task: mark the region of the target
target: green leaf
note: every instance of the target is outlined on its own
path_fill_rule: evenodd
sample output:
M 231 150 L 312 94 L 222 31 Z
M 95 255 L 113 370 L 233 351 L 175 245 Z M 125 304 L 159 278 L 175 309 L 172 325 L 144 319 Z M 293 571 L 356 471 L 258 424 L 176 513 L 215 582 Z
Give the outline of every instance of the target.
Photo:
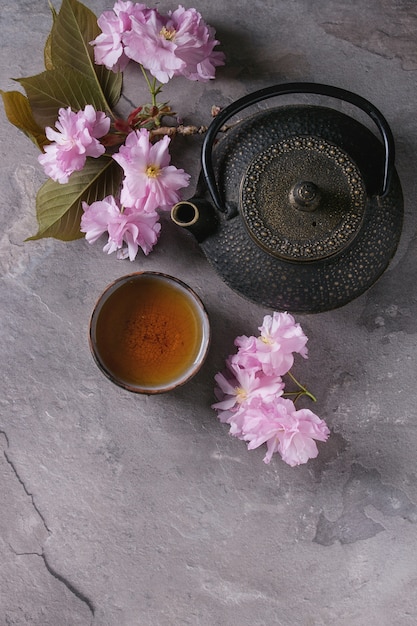
M 33 113 L 28 100 L 24 95 L 17 91 L 5 92 L 0 90 L 6 114 L 9 122 L 25 133 L 34 144 L 41 149 L 45 145 L 49 143 L 42 128 L 37 124 L 33 116 Z
M 88 104 L 93 105 L 96 110 L 103 111 L 108 107 L 102 98 L 102 92 L 97 87 L 97 83 L 83 75 L 75 69 L 67 68 L 65 72 L 60 69 L 49 70 L 35 76 L 17 79 L 18 83 L 25 89 L 35 119 L 41 127 L 54 126 L 58 116 L 58 109 L 70 107 L 75 111 L 82 109 Z
M 45 43 L 44 50 L 44 59 L 45 69 L 48 70 L 53 70 L 54 68 L 51 56 L 51 35 L 49 34 Z
M 54 68 L 51 56 L 51 32 L 47 38 L 44 48 L 44 59 L 45 67 L 48 71 L 54 69 Z M 57 16 L 57 12 L 54 6 L 53 6 L 49 0 L 49 5 L 52 15 L 53 20 L 54 22 Z
M 120 98 L 122 86 L 122 75 L 109 70 L 104 66 L 94 64 L 94 50 L 90 43 L 101 31 L 98 26 L 96 16 L 92 11 L 76 0 L 63 0 L 61 8 L 54 22 L 51 34 L 51 58 L 53 66 L 64 70 L 68 67 L 72 67 L 88 79 L 96 82 L 97 88 L 102 93 L 102 102 L 107 104 L 100 109 L 108 113 L 114 108 Z
M 72 173 L 67 184 L 60 184 L 50 179 L 39 189 L 36 202 L 38 224 L 39 228 L 37 234 L 27 240 L 35 240 L 47 237 L 51 237 L 65 241 L 70 241 L 85 236 L 80 231 L 80 221 L 82 213 L 82 202 L 84 201 L 90 204 L 107 196 L 117 194 L 120 186 L 122 175 L 122 168 L 111 158 L 104 155 L 97 159 L 88 159 L 82 171 Z

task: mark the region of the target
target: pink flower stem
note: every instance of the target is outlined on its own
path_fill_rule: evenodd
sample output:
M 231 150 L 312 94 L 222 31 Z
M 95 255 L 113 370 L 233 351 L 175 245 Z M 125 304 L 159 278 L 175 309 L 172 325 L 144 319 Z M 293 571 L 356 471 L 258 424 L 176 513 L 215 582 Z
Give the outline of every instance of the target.
M 303 395 L 307 395 L 313 402 L 317 401 L 316 397 L 294 377 L 292 373 L 289 370 L 288 374 L 289 376 L 295 384 L 299 387 L 299 391 L 291 392 L 285 392 L 284 395 L 286 396 L 293 395 L 295 396 L 294 403 Z

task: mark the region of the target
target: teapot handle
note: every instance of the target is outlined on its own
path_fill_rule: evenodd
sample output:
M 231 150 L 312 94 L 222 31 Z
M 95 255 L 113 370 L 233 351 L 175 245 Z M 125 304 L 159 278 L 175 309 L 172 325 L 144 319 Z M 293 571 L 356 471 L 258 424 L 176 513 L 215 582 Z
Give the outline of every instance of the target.
M 203 174 L 214 204 L 219 211 L 224 211 L 215 178 L 211 156 L 213 144 L 217 134 L 226 121 L 243 109 L 269 98 L 280 95 L 299 93 L 307 93 L 332 97 L 351 103 L 366 112 L 377 126 L 383 139 L 385 153 L 382 184 L 379 197 L 387 196 L 394 167 L 395 148 L 393 136 L 387 121 L 378 109 L 367 100 L 360 96 L 344 89 L 323 84 L 304 82 L 300 83 L 289 83 L 267 87 L 242 97 L 222 110 L 215 118 L 208 129 L 203 143 L 201 157 Z

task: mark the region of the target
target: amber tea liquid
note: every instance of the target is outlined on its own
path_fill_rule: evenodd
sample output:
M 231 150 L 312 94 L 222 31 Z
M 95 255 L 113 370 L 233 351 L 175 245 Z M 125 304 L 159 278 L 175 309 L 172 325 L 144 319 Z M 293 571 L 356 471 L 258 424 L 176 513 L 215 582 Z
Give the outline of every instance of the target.
M 127 384 L 146 387 L 157 387 L 167 384 L 183 375 L 197 359 L 202 343 L 202 327 L 200 315 L 193 300 L 182 287 L 166 282 L 161 276 L 140 276 L 139 280 L 132 279 L 118 287 L 108 298 L 99 311 L 96 324 L 95 335 L 97 356 L 109 374 Z

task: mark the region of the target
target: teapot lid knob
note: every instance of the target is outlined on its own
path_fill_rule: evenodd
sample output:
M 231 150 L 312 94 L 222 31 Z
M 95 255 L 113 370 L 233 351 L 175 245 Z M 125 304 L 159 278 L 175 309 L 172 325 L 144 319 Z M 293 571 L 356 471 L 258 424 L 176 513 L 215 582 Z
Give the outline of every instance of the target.
M 316 184 L 310 181 L 304 181 L 302 180 L 295 183 L 290 190 L 289 197 L 290 202 L 293 207 L 302 211 L 314 211 L 319 206 L 321 195 L 320 190 Z

